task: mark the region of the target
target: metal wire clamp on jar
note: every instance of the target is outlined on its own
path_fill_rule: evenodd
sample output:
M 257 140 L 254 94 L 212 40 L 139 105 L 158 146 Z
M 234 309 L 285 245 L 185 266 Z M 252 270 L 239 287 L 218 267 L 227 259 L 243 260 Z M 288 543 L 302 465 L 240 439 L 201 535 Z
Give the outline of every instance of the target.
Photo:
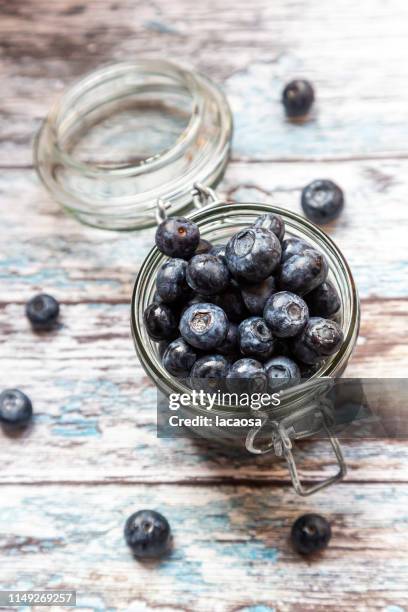
M 247 451 L 256 454 L 273 453 L 286 459 L 295 490 L 301 495 L 309 495 L 343 478 L 347 471 L 340 445 L 332 429 L 334 420 L 332 407 L 328 401 L 326 392 L 332 383 L 333 378 L 341 376 L 352 353 L 358 334 L 360 315 L 359 299 L 353 278 L 344 256 L 328 236 L 317 227 L 299 215 L 268 204 L 250 203 L 228 203 L 219 198 L 212 189 L 196 184 L 191 196 L 196 210 L 188 216 L 199 226 L 201 236 L 214 243 L 223 242 L 240 228 L 249 226 L 261 213 L 274 212 L 283 216 L 288 234 L 302 237 L 323 253 L 329 261 L 330 279 L 337 288 L 342 303 L 340 321 L 344 334 L 344 342 L 339 352 L 328 359 L 318 371 L 307 381 L 282 393 L 280 407 L 269 412 L 262 412 L 262 427 L 248 431 L 245 440 L 234 438 L 234 432 L 216 432 L 216 442 L 241 445 Z M 166 258 L 154 247 L 143 263 L 136 280 L 132 300 L 131 322 L 136 351 L 145 370 L 163 394 L 178 393 L 189 393 L 190 389 L 168 374 L 161 364 L 157 345 L 148 337 L 143 324 L 143 311 L 152 300 L 155 289 L 155 279 L 158 270 Z M 323 431 L 330 442 L 338 465 L 338 473 L 307 488 L 301 483 L 293 452 L 293 441 L 308 438 Z M 172 208 L 171 202 L 160 200 L 157 206 L 157 223 L 161 222 Z M 191 405 L 185 410 L 192 415 L 206 414 L 205 408 L 201 409 Z M 226 415 L 228 407 L 216 406 L 214 414 Z M 239 414 L 240 406 L 235 406 L 233 414 Z M 210 438 L 214 442 L 214 430 Z

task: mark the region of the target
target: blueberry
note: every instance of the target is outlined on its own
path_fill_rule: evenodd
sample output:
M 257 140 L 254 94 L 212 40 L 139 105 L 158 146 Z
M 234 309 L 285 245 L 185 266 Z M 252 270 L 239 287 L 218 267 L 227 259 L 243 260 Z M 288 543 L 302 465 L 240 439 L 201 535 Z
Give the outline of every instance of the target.
M 199 245 L 200 235 L 197 225 L 190 220 L 182 217 L 173 217 L 167 219 L 160 224 L 157 229 L 155 238 L 157 247 L 161 252 L 170 257 L 189 259 L 194 253 Z
M 159 342 L 158 347 L 158 352 L 161 360 L 166 350 L 169 345 L 169 341 L 167 340 L 163 340 Z
M 163 301 L 161 297 L 157 291 L 158 290 L 156 290 L 153 296 L 152 303 L 163 303 Z M 157 284 L 157 280 L 156 278 L 156 282 Z
M 306 555 L 318 552 L 326 548 L 331 538 L 331 527 L 327 520 L 323 517 L 317 514 L 305 514 L 297 519 L 294 523 L 291 530 L 291 540 L 294 547 L 297 552 Z
M 304 253 L 304 251 L 312 249 L 311 245 L 305 241 L 299 238 L 295 237 L 290 237 L 292 238 L 285 239 L 282 244 L 282 251 L 281 262 L 284 262 L 294 255 L 299 255 Z
M 7 389 L 0 393 L 0 421 L 8 425 L 16 427 L 25 427 L 31 418 L 33 413 L 31 400 L 24 393 L 17 389 Z
M 229 270 L 224 262 L 217 256 L 209 254 L 201 254 L 193 257 L 188 263 L 186 276 L 188 284 L 193 290 L 202 295 L 212 295 L 223 291 L 229 286 L 230 278 Z
M 256 284 L 241 284 L 241 292 L 244 303 L 250 313 L 254 315 L 262 315 L 264 310 L 265 305 L 268 299 L 276 290 L 276 282 L 274 276 L 270 276 Z
M 285 226 L 283 218 L 279 215 L 274 213 L 265 213 L 257 218 L 252 226 L 263 228 L 272 231 L 276 235 L 280 242 L 282 241 L 285 233 Z
M 268 359 L 272 354 L 274 350 L 274 339 L 271 332 L 263 318 L 259 317 L 251 317 L 241 322 L 238 329 L 239 337 L 240 349 L 243 355 L 251 356 L 260 360 Z
M 299 295 L 303 295 L 311 291 L 319 285 L 326 279 L 328 272 L 328 264 L 325 256 L 313 249 L 309 249 L 298 255 L 294 255 L 282 263 L 278 278 L 279 289 L 291 291 Z
M 240 323 L 249 314 L 242 297 L 240 289 L 232 285 L 227 290 L 212 298 L 218 306 L 224 310 L 229 320 L 235 323 Z
M 300 371 L 298 365 L 290 358 L 283 356 L 278 356 L 272 358 L 265 363 L 265 370 L 267 374 L 269 387 L 271 391 L 280 390 L 295 386 L 300 383 Z
M 311 317 L 301 335 L 297 337 L 294 341 L 292 349 L 295 356 L 303 362 L 309 364 L 314 364 L 319 362 L 324 357 L 330 356 L 338 352 L 343 342 L 344 337 L 341 327 L 335 322 L 331 320 L 318 317 Z
M 307 295 L 307 301 L 311 315 L 316 316 L 320 316 L 326 318 L 331 318 L 334 314 L 338 312 L 341 306 L 341 303 L 339 295 L 335 287 L 332 282 L 326 280 Z
M 310 378 L 315 374 L 316 374 L 323 364 L 322 360 L 312 364 L 306 364 L 300 361 L 298 364 L 301 376 L 301 379 L 306 380 Z
M 281 247 L 278 239 L 272 231 L 259 227 L 257 228 L 253 227 L 241 231 L 234 235 L 227 244 L 226 251 L 226 258 L 228 267 L 233 276 L 240 281 L 245 281 L 254 283 L 263 280 L 272 274 L 280 262 L 281 254 Z
M 181 378 L 186 378 L 189 374 L 196 360 L 197 356 L 193 348 L 182 338 L 178 338 L 170 343 L 163 354 L 162 363 L 165 369 L 174 376 Z
M 38 294 L 29 300 L 26 305 L 26 315 L 30 321 L 34 329 L 41 330 L 50 330 L 55 326 L 59 313 L 59 303 L 55 298 L 47 294 Z
M 314 222 L 320 224 L 324 224 L 334 220 L 340 215 L 344 205 L 344 197 L 343 192 L 332 180 L 320 179 L 312 182 L 303 189 L 301 197 L 301 204 L 304 212 L 307 217 Z
M 268 300 L 265 306 L 264 313 L 264 319 L 275 336 L 282 338 L 293 337 L 300 333 L 306 324 L 309 316 L 307 304 L 302 298 L 295 294 L 288 291 L 283 291 L 274 294 Z
M 219 244 L 221 245 L 214 245 L 210 253 L 220 258 L 225 261 L 226 249 L 226 244 Z
M 207 355 L 197 360 L 194 365 L 191 371 L 190 378 L 192 387 L 197 390 L 202 390 L 207 393 L 213 393 L 224 390 L 226 378 L 230 367 L 230 363 L 227 358 L 221 355 L 215 354 L 213 355 Z
M 213 246 L 209 241 L 202 238 L 201 237 L 198 245 L 195 251 L 194 255 L 202 254 L 207 253 L 211 253 L 214 247 Z
M 219 353 L 226 355 L 232 355 L 237 353 L 239 344 L 238 327 L 235 323 L 230 322 L 228 328 L 227 334 L 223 342 L 217 349 Z
M 140 510 L 129 517 L 126 522 L 124 530 L 124 536 L 127 544 L 131 549 L 135 557 L 142 558 L 157 558 L 162 556 L 169 551 L 171 543 L 171 533 L 169 524 L 166 518 L 159 513 L 152 510 Z
M 152 339 L 158 341 L 168 339 L 174 339 L 177 335 L 177 326 L 178 322 L 175 314 L 169 305 L 163 304 L 152 303 L 145 309 L 143 317 L 145 326 L 148 334 Z
M 188 296 L 191 292 L 186 280 L 187 262 L 182 259 L 170 259 L 162 265 L 157 275 L 156 282 L 156 290 L 162 302 L 169 303 L 175 302 Z
M 296 79 L 286 85 L 283 91 L 282 100 L 287 116 L 291 118 L 296 118 L 305 116 L 310 110 L 314 101 L 314 90 L 311 84 L 306 80 L 300 79 Z
M 216 348 L 223 343 L 228 331 L 228 320 L 224 311 L 216 305 L 209 303 L 200 303 L 189 306 L 182 315 L 180 323 L 180 332 L 184 339 L 191 345 L 196 348 L 204 350 L 210 350 Z
M 227 387 L 230 392 L 241 393 L 263 393 L 267 388 L 267 376 L 264 368 L 260 362 L 251 358 L 243 358 L 235 362 L 230 368 L 227 377 Z

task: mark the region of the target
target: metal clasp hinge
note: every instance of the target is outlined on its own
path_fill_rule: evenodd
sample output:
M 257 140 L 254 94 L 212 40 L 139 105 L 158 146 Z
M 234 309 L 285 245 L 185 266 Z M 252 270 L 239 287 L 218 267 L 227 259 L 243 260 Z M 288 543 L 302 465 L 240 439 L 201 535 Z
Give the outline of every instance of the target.
M 261 427 L 250 432 L 247 438 L 246 446 L 248 451 L 258 454 L 262 454 L 274 450 L 276 456 L 283 456 L 286 460 L 295 492 L 302 496 L 308 496 L 344 478 L 347 470 L 342 451 L 338 440 L 331 430 L 333 422 L 330 408 L 324 404 L 317 406 L 310 406 L 299 410 L 278 422 L 272 420 L 272 439 L 270 444 L 262 450 L 254 446 L 255 438 L 266 422 L 265 420 Z M 324 430 L 329 440 L 338 464 L 338 471 L 333 475 L 309 487 L 305 487 L 301 482 L 293 451 L 293 444 L 292 439 L 295 437 L 299 439 L 309 437 L 308 429 L 313 429 L 310 424 L 304 431 L 296 431 L 295 424 L 305 418 L 312 417 L 315 427 L 319 424 L 319 428 Z
M 224 203 L 224 201 L 220 199 L 215 191 L 211 188 L 198 183 L 194 183 L 191 193 L 192 200 L 194 207 L 200 209 L 202 208 Z M 172 207 L 171 201 L 158 198 L 156 206 L 156 223 L 159 225 L 168 218 L 168 210 Z

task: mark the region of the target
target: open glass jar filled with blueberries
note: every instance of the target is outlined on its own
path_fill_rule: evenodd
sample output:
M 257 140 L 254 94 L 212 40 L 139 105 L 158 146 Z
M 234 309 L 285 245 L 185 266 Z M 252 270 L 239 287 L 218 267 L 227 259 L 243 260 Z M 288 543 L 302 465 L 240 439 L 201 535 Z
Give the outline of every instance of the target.
M 144 262 L 137 278 L 132 299 L 132 329 L 137 353 L 146 371 L 164 395 L 192 393 L 192 389 L 207 388 L 202 379 L 221 376 L 212 389 L 224 388 L 230 392 L 236 391 L 242 377 L 245 389 L 255 392 L 280 390 L 280 403 L 261 409 L 262 425 L 245 430 L 217 427 L 196 428 L 195 432 L 219 443 L 239 445 L 254 453 L 274 452 L 286 457 L 296 490 L 301 494 L 309 494 L 342 477 L 346 470 L 338 442 L 330 429 L 333 416 L 326 401 L 330 379 L 342 376 L 357 339 L 359 324 L 359 300 L 350 270 L 341 252 L 323 231 L 299 215 L 268 204 L 220 202 L 211 189 L 196 185 L 193 196 L 198 209 L 187 218 L 199 231 L 200 239 L 192 253 L 173 250 L 174 240 L 160 232 L 159 247 L 167 251 L 167 256 L 155 246 Z M 333 476 L 305 490 L 300 482 L 292 452 L 292 440 L 311 436 L 322 430 L 326 432 L 339 464 L 339 471 Z M 255 271 L 263 265 L 255 253 L 255 265 L 246 276 L 240 263 L 256 251 L 256 239 L 269 237 L 271 223 L 276 233 L 267 247 L 266 269 Z M 248 414 L 248 407 L 214 404 L 212 415 Z M 191 415 L 206 415 L 208 406 L 198 406 L 192 397 L 184 412 Z M 222 260 L 231 274 L 227 281 L 217 278 L 218 270 L 214 258 Z M 177 222 L 166 223 L 170 230 L 187 237 L 190 229 Z M 205 265 L 211 266 L 210 285 L 206 287 Z M 275 247 L 278 252 L 271 271 L 270 261 Z M 215 296 L 212 288 L 218 283 L 225 283 Z M 226 323 L 218 320 L 219 309 L 226 314 Z M 230 326 L 235 328 L 236 338 L 228 338 Z M 185 256 L 169 259 L 170 253 Z M 207 341 L 208 331 L 216 336 Z
M 342 375 L 354 347 L 359 329 L 359 300 L 351 272 L 340 250 L 324 232 L 301 216 L 270 204 L 223 202 L 213 190 L 227 165 L 232 133 L 232 116 L 226 99 L 217 86 L 201 74 L 166 61 L 148 59 L 105 67 L 85 77 L 64 94 L 43 123 L 35 144 L 35 164 L 41 180 L 59 203 L 82 222 L 106 229 L 134 230 L 158 224 L 157 242 L 143 262 L 134 287 L 131 310 L 131 322 L 136 351 L 146 371 L 164 397 L 183 394 L 192 399 L 183 406 L 184 415 L 208 415 L 208 405 L 197 405 L 191 397 L 197 384 L 234 392 L 244 383 L 247 390 L 279 392 L 279 404 L 264 405 L 257 413 L 256 426 L 195 428 L 191 430 L 221 444 L 239 445 L 245 452 L 274 454 L 286 458 L 296 491 L 306 495 L 344 476 L 345 466 L 340 447 L 332 431 L 333 415 L 326 393 L 334 379 Z M 334 476 L 306 489 L 301 484 L 292 452 L 293 440 L 309 437 L 321 431 L 327 432 L 340 468 Z M 217 400 L 212 406 L 212 415 L 247 415 L 249 407 Z M 183 211 L 184 221 L 177 220 Z

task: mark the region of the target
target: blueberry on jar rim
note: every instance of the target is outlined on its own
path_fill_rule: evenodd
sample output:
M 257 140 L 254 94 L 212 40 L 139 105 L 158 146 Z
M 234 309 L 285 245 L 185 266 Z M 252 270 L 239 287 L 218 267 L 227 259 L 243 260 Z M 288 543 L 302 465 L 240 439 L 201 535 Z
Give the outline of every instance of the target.
M 161 514 L 152 510 L 141 510 L 132 514 L 125 523 L 124 532 L 125 541 L 130 548 L 134 556 L 140 560 L 158 558 L 169 552 L 172 540 L 170 526 L 166 518 Z
M 269 230 L 258 227 L 253 227 L 240 231 L 231 238 L 226 247 L 226 259 L 229 270 L 236 280 L 255 283 L 263 280 L 272 274 L 279 264 L 281 257 L 281 246 L 279 241 L 275 234 Z
M 344 196 L 343 192 L 337 184 L 330 180 L 324 179 L 320 179 L 314 181 L 309 184 L 302 190 L 301 199 L 302 208 L 306 216 L 313 222 L 321 225 L 335 220 L 340 214 L 344 206 Z
M 182 336 L 193 347 L 203 350 L 211 350 L 216 348 L 223 343 L 228 331 L 228 320 L 224 311 L 219 307 L 210 303 L 200 303 L 189 306 L 182 314 L 179 328 Z
M 200 239 L 200 235 L 198 227 L 195 223 L 188 219 L 181 217 L 170 217 L 162 222 L 157 229 L 155 239 L 157 248 L 164 254 L 170 257 L 188 259 L 193 256 L 199 244 Z
M 304 79 L 295 79 L 287 84 L 284 89 L 282 95 L 282 100 L 286 113 L 289 118 L 302 118 L 308 114 L 314 102 L 315 96 L 313 87 L 310 82 Z

